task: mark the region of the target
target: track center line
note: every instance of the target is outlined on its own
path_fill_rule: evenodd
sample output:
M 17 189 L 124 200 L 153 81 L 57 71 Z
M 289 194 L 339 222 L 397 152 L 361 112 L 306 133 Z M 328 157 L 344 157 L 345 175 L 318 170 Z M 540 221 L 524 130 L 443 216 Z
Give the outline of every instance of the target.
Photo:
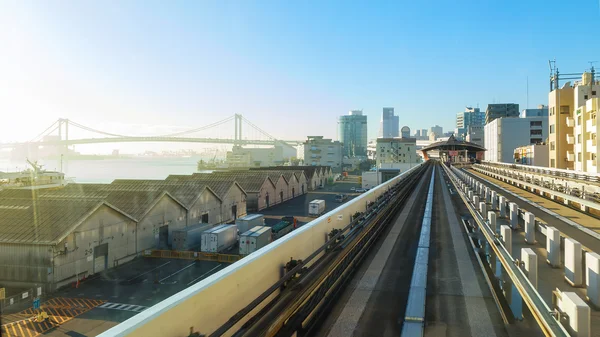
M 150 270 L 143 273 L 132 278 L 127 280 L 127 282 L 129 282 L 133 280 L 151 272 L 168 264 L 172 262 L 170 261 L 167 262 Z
M 207 272 L 203 274 L 195 279 L 189 282 L 187 285 L 189 285 L 193 283 L 197 280 L 202 278 L 216 269 L 220 268 L 222 264 L 220 264 L 218 265 Z
M 167 279 L 179 273 L 188 268 L 193 266 L 196 262 L 195 260 L 194 262 L 193 262 L 185 267 L 179 270 L 164 278 L 158 281 L 160 282 L 158 283 L 162 282 Z

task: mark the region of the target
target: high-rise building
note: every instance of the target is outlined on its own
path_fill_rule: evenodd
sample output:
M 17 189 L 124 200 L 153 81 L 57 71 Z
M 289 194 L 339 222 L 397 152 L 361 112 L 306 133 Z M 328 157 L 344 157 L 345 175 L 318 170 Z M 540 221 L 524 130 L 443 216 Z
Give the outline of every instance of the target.
M 547 117 L 548 115 L 548 106 L 542 105 L 538 105 L 538 109 L 526 109 L 522 110 L 520 116 L 521 118 L 530 117 Z
M 304 160 L 306 165 L 317 166 L 330 166 L 334 169 L 341 170 L 343 156 L 342 155 L 342 143 L 338 141 L 333 141 L 330 139 L 326 139 L 322 136 L 308 136 L 308 140 L 303 143 L 304 147 Z
M 434 138 L 442 137 L 443 135 L 443 129 L 441 126 L 437 125 L 430 127 L 430 129 L 428 135 L 430 139 L 432 138 L 431 133 L 435 134 Z
M 456 124 L 455 137 L 462 139 L 466 139 L 469 126 L 481 126 L 485 125 L 485 112 L 481 112 L 479 108 L 466 107 L 464 112 L 457 113 Z
M 368 141 L 367 136 L 367 116 L 363 115 L 362 110 L 351 110 L 348 115 L 340 116 L 338 119 L 338 139 L 343 145 L 343 156 L 351 157 L 360 156 L 367 156 L 367 145 Z
M 380 124 L 379 138 L 391 138 L 400 136 L 399 131 L 399 116 L 394 116 L 394 108 L 389 107 L 387 108 L 383 108 L 382 118 Z
M 519 117 L 520 113 L 519 112 L 519 104 L 511 103 L 502 103 L 500 104 L 488 104 L 487 108 L 485 112 L 485 124 L 487 124 L 498 118 L 507 117 Z
M 401 128 L 401 137 L 404 138 L 410 138 L 410 128 L 407 126 L 405 126 Z
M 516 148 L 527 145 L 543 143 L 548 136 L 548 132 L 547 125 L 549 120 L 545 117 L 538 117 L 518 118 L 502 117 L 494 120 L 490 123 L 486 124 L 484 128 L 485 160 L 495 162 L 514 163 L 514 152 Z
M 598 161 L 600 153 L 597 146 L 598 128 L 597 122 L 600 87 L 600 81 L 594 79 L 593 73 L 586 72 L 582 74 L 582 80 L 572 83 L 568 82 L 559 89 L 557 84 L 553 85 L 552 90 L 549 94 L 549 164 L 550 168 L 568 169 L 589 172 L 600 172 Z

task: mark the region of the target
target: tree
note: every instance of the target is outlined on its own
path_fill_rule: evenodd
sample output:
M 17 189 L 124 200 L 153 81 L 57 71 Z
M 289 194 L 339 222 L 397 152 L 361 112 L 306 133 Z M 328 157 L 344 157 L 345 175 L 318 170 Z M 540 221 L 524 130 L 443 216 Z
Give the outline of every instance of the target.
M 376 163 L 376 161 L 371 159 L 367 159 L 366 161 L 360 163 L 359 165 L 359 169 L 362 171 L 367 171 L 371 169 Z

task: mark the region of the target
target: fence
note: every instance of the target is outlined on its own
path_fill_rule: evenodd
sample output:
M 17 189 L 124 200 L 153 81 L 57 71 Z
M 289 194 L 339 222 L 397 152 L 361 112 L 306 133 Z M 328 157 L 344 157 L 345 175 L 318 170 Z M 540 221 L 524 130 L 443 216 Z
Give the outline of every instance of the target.
M 169 258 L 184 259 L 193 260 L 212 261 L 228 263 L 232 263 L 240 260 L 243 256 L 239 255 L 229 254 L 224 254 L 208 253 L 192 251 L 182 251 L 160 250 L 148 250 L 144 251 L 144 257 L 163 258 Z

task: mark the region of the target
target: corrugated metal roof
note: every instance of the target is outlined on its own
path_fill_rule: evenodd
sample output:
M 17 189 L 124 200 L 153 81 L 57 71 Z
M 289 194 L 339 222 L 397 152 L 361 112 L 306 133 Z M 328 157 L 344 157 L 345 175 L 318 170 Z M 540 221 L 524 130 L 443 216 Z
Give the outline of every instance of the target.
M 104 204 L 101 200 L 62 200 L 40 199 L 34 200 L 0 199 L 0 243 L 53 244 L 59 242 L 87 217 Z
M 105 200 L 110 204 L 122 211 L 128 214 L 139 222 L 153 207 L 161 200 L 165 194 L 172 198 L 167 192 L 155 190 L 155 191 L 119 191 L 113 191 L 109 193 Z
M 210 175 L 216 177 L 225 178 L 229 178 L 235 180 L 242 188 L 246 192 L 258 192 L 267 179 L 275 187 L 275 183 L 270 179 L 268 174 L 258 171 L 247 171 L 216 171 L 212 173 L 202 173 L 194 174 L 194 176 L 203 175 Z

